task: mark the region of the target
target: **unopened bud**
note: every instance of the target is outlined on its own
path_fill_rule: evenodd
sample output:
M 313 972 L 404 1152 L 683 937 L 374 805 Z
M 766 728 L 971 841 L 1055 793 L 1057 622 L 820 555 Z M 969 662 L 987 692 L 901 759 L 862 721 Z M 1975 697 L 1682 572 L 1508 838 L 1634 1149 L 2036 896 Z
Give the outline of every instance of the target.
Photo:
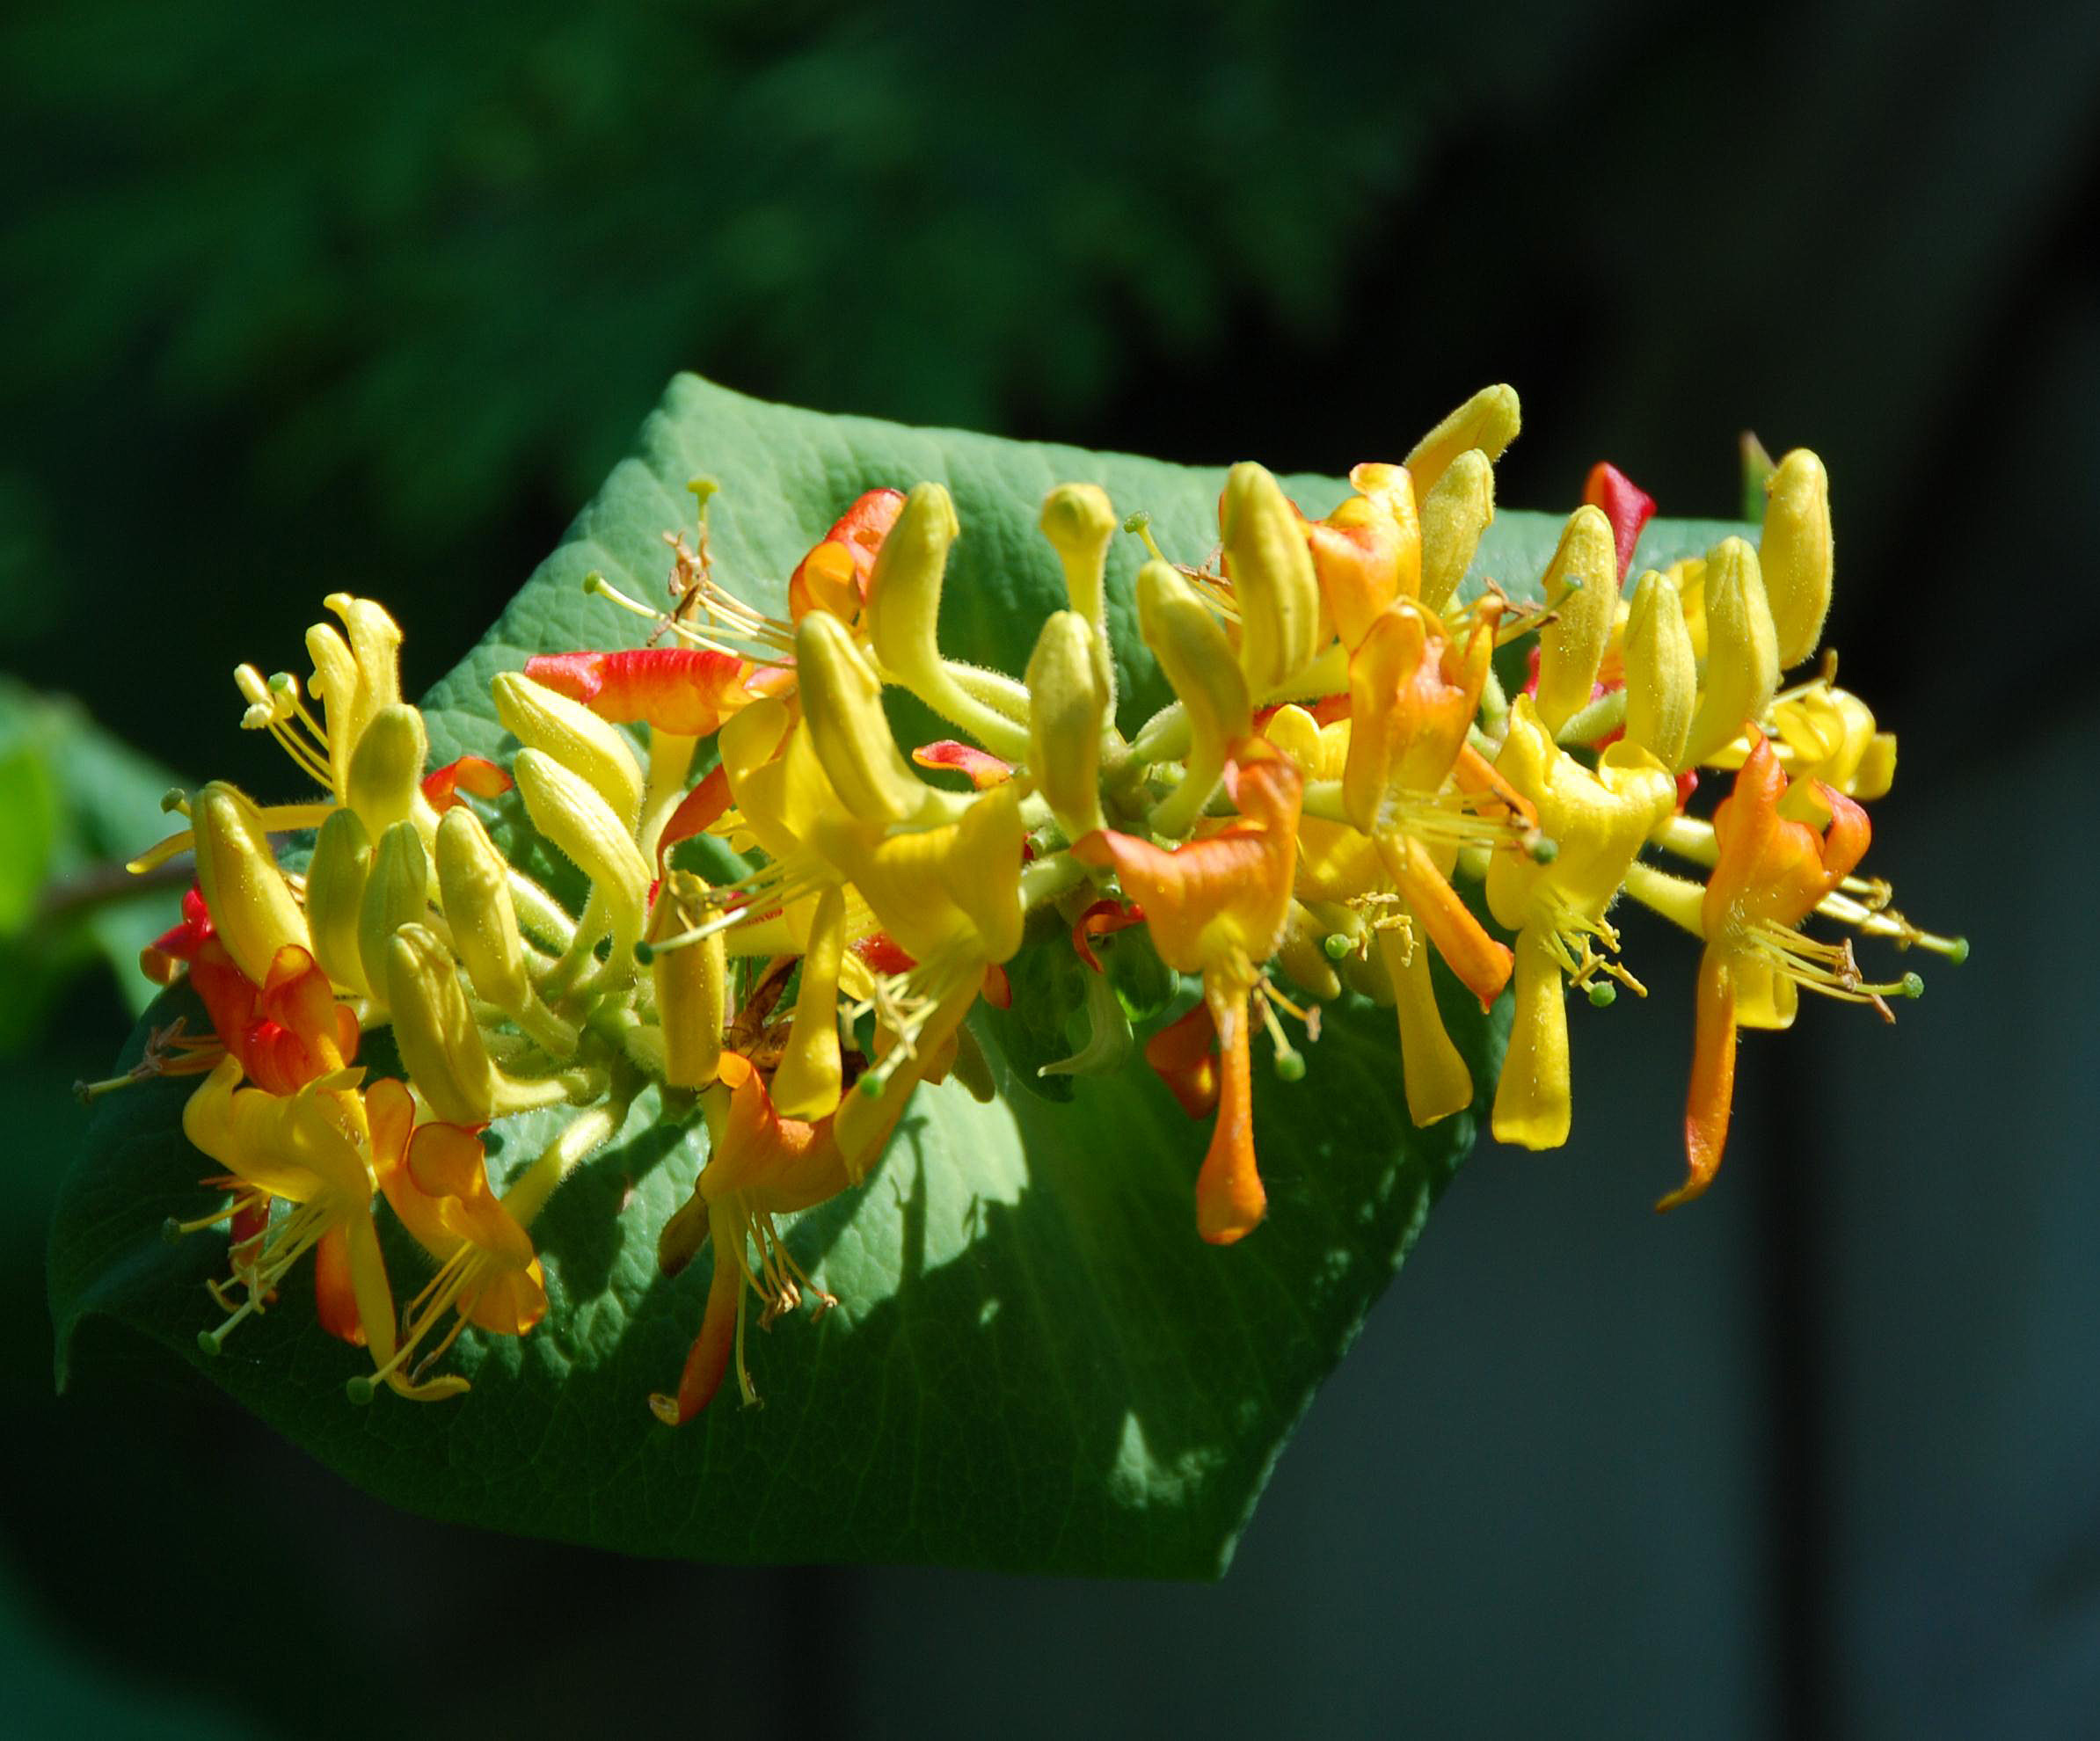
M 1101 738 L 1105 721 L 1105 701 L 1097 681 L 1094 629 L 1078 611 L 1060 611 L 1046 619 L 1028 665 L 1025 680 L 1031 696 L 1031 770 L 1056 820 L 1072 841 L 1104 826 L 1097 786 Z
M 931 790 L 915 776 L 897 747 L 882 705 L 882 682 L 855 645 L 849 629 L 829 613 L 812 612 L 797 626 L 796 653 L 799 691 L 813 747 L 839 798 L 858 820 L 886 825 L 912 817 L 925 806 Z
M 362 961 L 359 939 L 361 907 L 373 859 L 371 841 L 355 811 L 340 806 L 331 812 L 320 828 L 307 872 L 306 918 L 315 958 L 332 980 L 356 994 L 366 994 L 371 987 Z
M 266 981 L 278 950 L 290 944 L 306 948 L 310 942 L 304 916 L 276 863 L 259 812 L 247 797 L 228 783 L 213 781 L 197 795 L 191 806 L 198 882 L 218 934 L 243 973 L 259 987 Z
M 1421 503 L 1422 576 L 1419 597 L 1424 607 L 1440 615 L 1447 608 L 1474 560 L 1482 535 L 1495 515 L 1492 462 L 1477 447 L 1456 454 L 1433 487 L 1424 492 Z
M 514 1016 L 532 1004 L 534 993 L 509 885 L 509 869 L 475 813 L 461 804 L 446 811 L 436 830 L 437 871 L 443 907 L 456 951 L 475 990 L 481 998 Z
M 723 935 L 718 931 L 693 943 L 653 951 L 650 963 L 659 1015 L 665 1036 L 665 1081 L 672 1087 L 701 1089 L 718 1079 L 726 1010 L 726 951 Z M 707 885 L 690 871 L 674 870 L 659 893 L 651 933 L 659 941 L 686 927 Z
M 1686 765 L 1704 761 L 1731 744 L 1763 715 L 1777 689 L 1780 670 L 1776 632 L 1755 551 L 1741 538 L 1725 539 L 1707 558 L 1704 589 L 1708 649 L 1702 681 L 1702 698 L 1684 754 Z
M 1783 672 L 1804 661 L 1816 650 L 1831 600 L 1834 557 L 1827 471 L 1820 459 L 1808 449 L 1789 451 L 1769 477 L 1760 548 L 1760 563 L 1776 634 L 1778 660 Z
M 1697 670 L 1681 601 L 1673 583 L 1652 569 L 1642 574 L 1632 594 L 1624 635 L 1627 739 L 1645 749 L 1672 769 L 1680 769 L 1697 700 Z
M 1404 461 L 1418 494 L 1426 499 L 1460 455 L 1477 448 L 1491 462 L 1498 458 L 1520 430 L 1520 399 L 1513 387 L 1499 384 L 1482 390 L 1446 416 L 1416 446 Z
M 528 747 L 517 753 L 513 770 L 530 820 L 538 833 L 578 866 L 593 885 L 593 898 L 603 906 L 614 943 L 606 972 L 617 975 L 630 971 L 634 946 L 643 935 L 652 870 L 629 831 L 594 786 L 546 752 Z
M 427 735 L 419 710 L 397 701 L 376 711 L 357 741 L 348 766 L 346 798 L 363 823 L 369 836 L 376 840 L 412 813 L 427 754 Z
M 518 673 L 502 673 L 492 681 L 491 688 L 500 722 L 521 745 L 550 755 L 583 778 L 600 795 L 631 835 L 638 823 L 645 780 L 623 734 L 582 703 Z
M 813 1122 L 835 1111 L 842 1094 L 842 1062 L 838 1016 L 839 978 L 843 958 L 845 907 L 842 890 L 835 885 L 822 892 L 800 970 L 801 978 L 788 1038 L 770 1088 L 776 1110 L 784 1117 Z
M 1263 698 L 1282 690 L 1317 655 L 1321 607 L 1316 576 L 1302 519 L 1272 476 L 1258 463 L 1245 461 L 1231 468 L 1219 504 L 1224 566 L 1238 604 L 1241 627 L 1240 663 L 1252 693 Z
M 878 552 L 871 576 L 864 619 L 878 660 L 915 688 L 938 670 L 937 625 L 944 577 L 950 551 L 960 526 L 948 490 L 937 483 L 924 482 L 915 486 Z
M 1180 701 L 1190 722 L 1192 746 L 1182 785 L 1153 812 L 1153 827 L 1163 834 L 1178 835 L 1192 826 L 1221 776 L 1230 745 L 1252 729 L 1249 687 L 1221 627 L 1178 572 L 1163 560 L 1144 564 L 1136 579 L 1140 631 Z
M 1586 505 L 1571 514 L 1542 582 L 1545 605 L 1556 616 L 1540 630 L 1540 659 L 1536 701 L 1538 714 L 1549 731 L 1555 732 L 1589 701 L 1612 632 L 1619 597 L 1616 546 L 1610 521 L 1598 507 Z
M 388 985 L 387 950 L 394 935 L 403 925 L 423 921 L 428 906 L 429 858 L 412 821 L 394 823 L 379 839 L 365 885 L 358 917 L 358 951 L 368 989 L 383 995 Z
M 1097 484 L 1067 484 L 1055 486 L 1044 498 L 1039 521 L 1040 529 L 1057 552 L 1062 565 L 1070 607 L 1097 630 L 1105 626 L 1105 573 L 1107 551 L 1119 523 L 1107 493 Z
M 433 932 L 420 924 L 408 924 L 388 942 L 385 978 L 395 1037 L 405 1069 L 436 1118 L 451 1125 L 478 1125 L 495 1118 L 564 1099 L 565 1089 L 555 1082 L 519 1082 L 505 1075 L 492 1061 L 450 955 Z

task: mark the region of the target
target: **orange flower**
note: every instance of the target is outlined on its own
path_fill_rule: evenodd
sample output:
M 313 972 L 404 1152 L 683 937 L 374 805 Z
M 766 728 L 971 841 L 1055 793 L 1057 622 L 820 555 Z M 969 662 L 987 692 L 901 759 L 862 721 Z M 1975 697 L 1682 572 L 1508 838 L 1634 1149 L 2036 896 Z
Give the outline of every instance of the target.
M 905 493 L 892 488 L 877 488 L 861 495 L 796 568 L 788 585 L 791 619 L 798 622 L 811 608 L 822 608 L 850 623 L 857 619 L 864 605 L 876 557 L 885 538 L 905 506 Z
M 1785 1028 L 1795 1019 L 1800 986 L 1848 1001 L 1870 1003 L 1889 1016 L 1884 996 L 1914 990 L 1913 980 L 1880 987 L 1863 984 L 1848 944 L 1819 944 L 1794 928 L 1852 872 L 1869 844 L 1871 826 L 1859 805 L 1823 782 L 1807 783 L 1831 820 L 1824 831 L 1781 813 L 1790 783 L 1770 742 L 1751 727 L 1748 754 L 1730 797 L 1717 808 L 1713 821 L 1718 856 L 1701 903 L 1699 925 L 1707 942 L 1699 967 L 1694 1064 L 1685 1122 L 1688 1169 L 1686 1183 L 1657 1205 L 1665 1209 L 1696 1198 L 1711 1182 L 1722 1160 L 1732 1110 L 1738 1027 Z
M 440 1265 L 437 1273 L 405 1309 L 400 1347 L 378 1374 L 401 1395 L 430 1401 L 465 1391 L 468 1381 L 454 1375 L 423 1382 L 419 1373 L 442 1356 L 469 1322 L 497 1335 L 523 1335 L 539 1322 L 548 1309 L 543 1275 L 529 1236 L 490 1189 L 482 1139 L 475 1129 L 434 1121 L 415 1126 L 416 1106 L 405 1085 L 389 1078 L 372 1084 L 365 1095 L 377 1184 L 399 1220 Z M 448 1309 L 457 1312 L 453 1325 L 411 1373 L 405 1370 L 419 1347 Z
M 1257 1169 L 1253 1138 L 1248 1002 L 1262 980 L 1261 967 L 1280 943 L 1291 898 L 1302 781 L 1295 765 L 1261 739 L 1243 739 L 1228 767 L 1228 782 L 1241 819 L 1171 851 L 1117 831 L 1097 830 L 1073 844 L 1072 855 L 1084 863 L 1113 867 L 1128 894 L 1142 906 L 1156 949 L 1169 967 L 1202 976 L 1205 1000 L 1221 1042 L 1218 1121 L 1196 1187 L 1199 1231 L 1211 1243 L 1231 1243 L 1253 1229 L 1265 1213 L 1265 1194 Z
M 747 1407 L 759 1402 L 744 1359 L 747 1288 L 762 1301 L 762 1329 L 797 1307 L 806 1286 L 817 1293 L 820 1313 L 835 1301 L 815 1286 L 789 1253 L 772 1218 L 814 1206 L 843 1191 L 851 1183 L 828 1118 L 813 1124 L 780 1117 L 758 1068 L 740 1053 L 724 1053 L 718 1085 L 703 1100 L 712 1142 L 710 1158 L 696 1183 L 693 1198 L 666 1227 L 658 1254 L 665 1274 L 675 1274 L 711 1234 L 715 1248 L 715 1266 L 702 1327 L 690 1350 L 675 1395 L 652 1395 L 651 1408 L 666 1424 L 681 1425 L 706 1406 L 717 1393 L 733 1352 L 740 1388 Z

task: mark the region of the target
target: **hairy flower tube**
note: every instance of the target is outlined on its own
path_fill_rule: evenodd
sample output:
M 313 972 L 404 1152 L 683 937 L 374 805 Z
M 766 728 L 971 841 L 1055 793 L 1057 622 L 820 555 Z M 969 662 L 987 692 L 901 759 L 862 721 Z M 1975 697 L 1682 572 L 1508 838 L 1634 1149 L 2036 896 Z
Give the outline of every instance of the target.
M 1860 869 L 1896 743 L 1819 651 L 1835 569 L 1827 475 L 1805 449 L 1770 467 L 1764 524 L 1665 568 L 1640 561 L 1655 503 L 1613 466 L 1593 470 L 1541 574 L 1474 575 L 1496 514 L 1495 465 L 1520 422 L 1514 391 L 1495 386 L 1467 401 L 1397 461 L 1365 461 L 1324 513 L 1308 513 L 1258 463 L 1223 474 L 1214 550 L 1162 550 L 1142 510 L 1083 478 L 1052 487 L 1035 517 L 1061 589 L 1018 673 L 958 659 L 941 637 L 953 552 L 972 530 L 940 482 L 860 493 L 786 574 L 718 576 L 698 481 L 699 528 L 670 528 L 669 602 L 660 608 L 591 576 L 595 608 L 645 620 L 646 646 L 533 649 L 490 683 L 504 751 L 432 765 L 429 726 L 399 690 L 397 627 L 377 602 L 336 594 L 307 640 L 310 677 L 238 669 L 244 724 L 283 745 L 304 795 L 266 804 L 221 781 L 170 800 L 186 825 L 136 864 L 194 854 L 196 885 L 142 965 L 196 991 L 209 1032 L 164 1028 L 129 1075 L 197 1074 L 184 1129 L 214 1167 L 179 1235 L 227 1224 L 230 1257 L 207 1347 L 275 1302 L 309 1253 L 322 1328 L 368 1351 L 347 1393 L 440 1402 L 465 1393 L 478 1338 L 543 1336 L 561 1242 L 543 1252 L 532 1229 L 565 1180 L 645 1114 L 704 1162 L 656 1243 L 666 1278 L 711 1254 L 684 1370 L 647 1405 L 672 1426 L 706 1409 L 733 1369 L 747 1405 L 761 1395 L 746 1331 L 831 1297 L 796 1244 L 795 1216 L 866 1184 L 924 1083 L 995 1091 L 974 1013 L 1054 983 L 1086 1038 L 1041 1076 L 1124 1073 L 1211 1132 L 1190 1184 L 1194 1235 L 1222 1248 L 1295 1211 L 1263 1181 L 1257 1038 L 1286 1083 L 1316 1074 L 1323 1007 L 1371 1001 L 1394 1009 L 1397 1104 L 1418 1127 L 1479 1111 L 1503 1141 L 1537 1149 L 1566 1142 L 1575 1102 L 1570 990 L 1596 1007 L 1647 989 L 1623 957 L 1622 912 L 1645 907 L 1698 937 L 1681 1204 L 1713 1184 L 1727 1139 L 1739 1030 L 1788 1026 L 1802 988 L 1887 1012 L 1916 976 L 1872 982 L 1818 923 L 1960 959 L 1966 945 L 1919 929 Z M 1447 1011 L 1509 1009 L 1508 1055 L 1491 1096 Z M 1112 984 L 1101 957 L 1146 960 L 1168 991 L 1140 1009 Z M 954 734 L 899 741 L 901 691 Z M 1138 676 L 1172 694 L 1148 718 L 1127 712 Z M 530 1154 L 490 1132 L 525 1112 L 540 1123 Z M 1054 976 L 1022 973 L 1032 949 L 1073 951 Z

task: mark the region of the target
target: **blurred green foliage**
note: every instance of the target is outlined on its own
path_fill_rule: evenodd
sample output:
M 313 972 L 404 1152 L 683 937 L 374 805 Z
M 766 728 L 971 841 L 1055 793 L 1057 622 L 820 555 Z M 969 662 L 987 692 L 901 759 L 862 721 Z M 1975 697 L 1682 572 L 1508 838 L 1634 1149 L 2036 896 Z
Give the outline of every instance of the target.
M 401 528 L 454 532 L 506 504 L 522 473 L 550 467 L 565 499 L 581 501 L 675 367 L 733 357 L 736 384 L 797 403 L 989 429 L 1024 404 L 1068 411 L 1096 402 L 1139 344 L 1202 354 L 1241 298 L 1301 331 L 1329 323 L 1382 206 L 1404 185 L 1433 115 L 1513 75 L 1465 55 L 1469 27 L 1447 18 L 1354 46 L 1318 11 L 1249 0 L 1120 10 L 926 5 L 897 17 L 813 0 L 708 5 L 521 4 L 496 12 L 389 1 L 324 11 L 231 1 L 85 0 L 0 35 L 6 132 L 47 169 L 0 248 L 0 266 L 38 343 L 15 352 L 0 382 L 12 388 L 99 376 L 145 355 L 148 390 L 199 407 L 236 401 L 271 411 L 255 465 L 310 494 L 354 477 Z
M 165 928 L 174 901 L 169 877 L 129 879 L 120 863 L 164 829 L 157 801 L 174 782 L 168 771 L 133 752 L 92 724 L 75 702 L 39 696 L 0 678 L 0 980 L 8 989 L 0 1002 L 0 1055 L 17 1052 L 40 1034 L 47 1010 L 69 977 L 99 959 L 113 970 L 120 995 L 135 1015 L 142 1011 L 156 990 L 137 970 L 138 951 Z

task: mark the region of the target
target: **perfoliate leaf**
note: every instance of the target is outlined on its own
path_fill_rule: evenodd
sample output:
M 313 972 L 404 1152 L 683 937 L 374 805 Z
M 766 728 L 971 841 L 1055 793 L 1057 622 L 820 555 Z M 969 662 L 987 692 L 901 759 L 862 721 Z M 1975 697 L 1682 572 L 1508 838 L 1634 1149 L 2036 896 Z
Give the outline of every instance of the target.
M 162 1220 L 212 1206 L 178 1121 L 188 1083 L 160 1081 L 99 1104 L 55 1220 L 49 1274 L 60 1360 L 84 1315 L 105 1313 L 174 1349 L 330 1465 L 380 1496 L 433 1516 L 645 1554 L 749 1562 L 909 1561 L 1097 1574 L 1209 1577 L 1221 1572 L 1276 1456 L 1474 1140 L 1476 1111 L 1417 1132 L 1404 1115 L 1393 1015 L 1353 999 L 1331 1007 L 1302 1082 L 1258 1074 L 1257 1133 L 1271 1214 L 1253 1237 L 1221 1250 L 1196 1237 L 1190 1188 L 1207 1138 L 1134 1053 L 1117 1074 L 1072 1078 L 1069 1100 L 1045 1098 L 1037 1067 L 1073 1050 L 1074 1034 L 1030 1004 L 1068 965 L 1066 956 L 1016 962 L 1014 1010 L 976 1020 L 1000 1094 L 981 1106 L 954 1082 L 920 1090 L 886 1155 L 864 1184 L 792 1223 L 789 1248 L 841 1304 L 819 1322 L 788 1318 L 749 1343 L 762 1410 L 740 1410 L 731 1390 L 682 1431 L 658 1424 L 645 1398 L 674 1384 L 703 1310 L 707 1263 L 666 1281 L 654 1266 L 656 1235 L 706 1157 L 703 1125 L 664 1121 L 647 1093 L 618 1140 L 571 1177 L 535 1226 L 551 1300 L 548 1319 L 523 1340 L 465 1334 L 452 1361 L 474 1388 L 442 1404 L 346 1401 L 360 1359 L 317 1331 L 303 1277 L 212 1360 L 194 1340 L 213 1318 L 202 1282 L 224 1262 L 221 1235 L 160 1243 Z M 638 598 L 663 597 L 666 534 L 689 525 L 689 478 L 718 483 L 709 521 L 715 578 L 759 607 L 782 613 L 788 572 L 859 492 L 935 478 L 952 491 L 963 528 L 943 603 L 942 645 L 953 654 L 1019 673 L 1044 616 L 1064 603 L 1057 563 L 1034 527 L 1044 489 L 1076 478 L 1104 484 L 1121 513 L 1142 508 L 1170 557 L 1199 564 L 1214 546 L 1221 471 L 821 415 L 757 403 L 690 377 L 676 382 L 639 443 L 479 645 L 427 699 L 434 758 L 504 753 L 487 684 L 535 652 L 636 644 L 647 627 L 583 591 L 594 570 Z M 1168 693 L 1134 630 L 1134 539 L 1115 548 L 1109 578 L 1124 725 L 1143 718 Z M 1531 597 L 1560 526 L 1557 516 L 1504 513 L 1484 543 L 1477 575 Z M 1492 1093 L 1507 1016 L 1486 1016 L 1439 967 L 1440 1001 L 1484 1104 Z M 1649 564 L 1704 550 L 1731 526 L 1653 522 L 1638 557 Z M 489 1164 L 499 1185 L 536 1153 L 545 1114 L 499 1125 Z M 1286 484 L 1308 514 L 1323 514 L 1346 492 L 1340 482 L 1301 477 Z M 1155 1007 L 1166 988 L 1134 959 L 1116 972 L 1122 997 Z M 405 1237 L 388 1248 L 398 1290 L 428 1268 Z M 389 601 L 414 633 L 413 593 Z

